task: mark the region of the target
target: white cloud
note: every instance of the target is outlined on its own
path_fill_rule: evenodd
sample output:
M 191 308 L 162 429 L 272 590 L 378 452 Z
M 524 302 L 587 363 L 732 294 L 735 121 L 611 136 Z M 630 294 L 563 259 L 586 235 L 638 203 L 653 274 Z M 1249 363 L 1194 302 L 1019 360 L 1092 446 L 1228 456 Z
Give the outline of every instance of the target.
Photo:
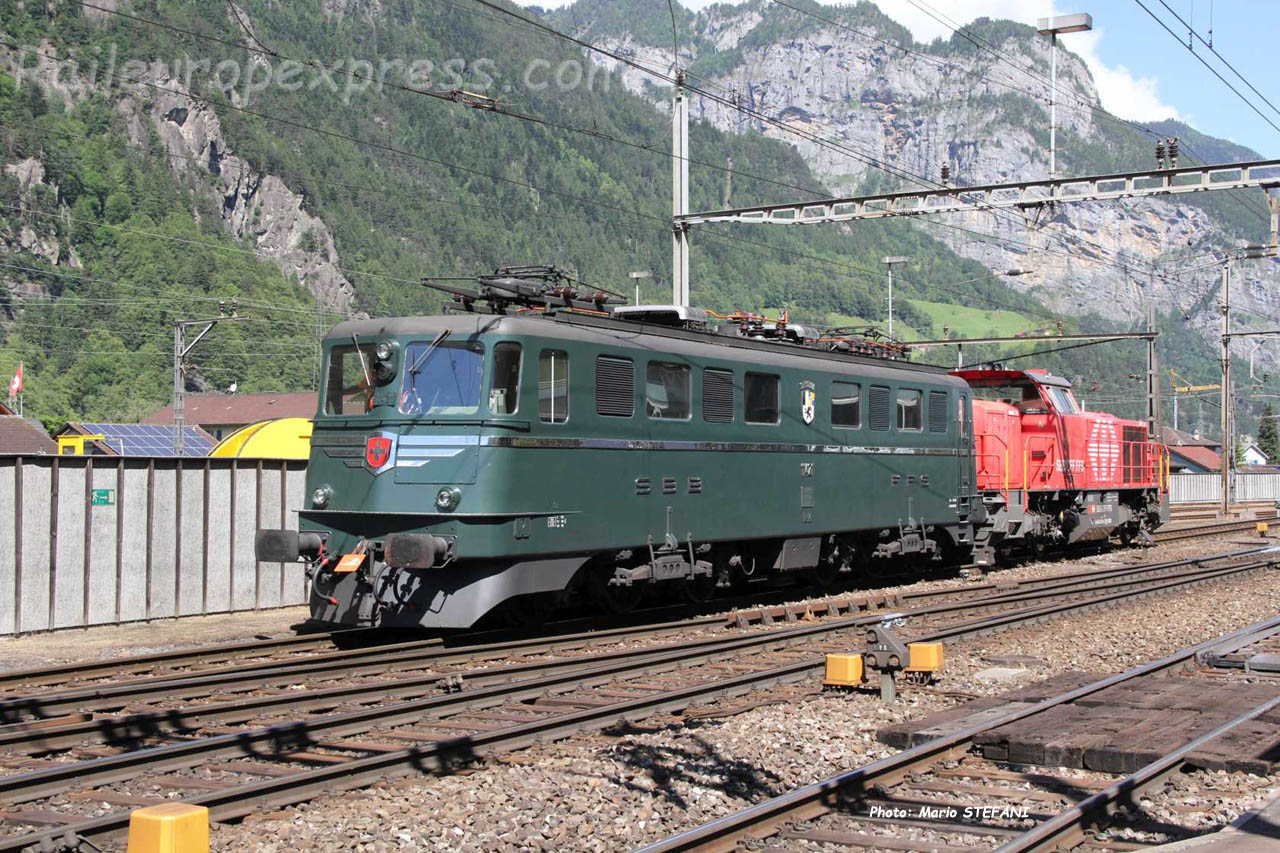
M 1083 58 L 1092 74 L 1103 106 L 1109 111 L 1118 116 L 1138 121 L 1154 121 L 1171 118 L 1187 119 L 1173 106 L 1163 101 L 1158 92 L 1158 79 L 1153 76 L 1135 76 L 1123 63 L 1108 67 L 1097 55 L 1097 44 L 1106 34 L 1104 28 L 1093 31 L 1072 36 L 1071 49 Z
M 1063 13 L 1047 0 L 949 0 L 944 4 L 936 0 L 925 0 L 918 6 L 905 0 L 872 0 L 885 14 L 907 27 L 918 41 L 929 42 L 936 38 L 950 38 L 952 31 L 950 24 L 965 24 L 979 17 L 1004 18 L 1035 26 L 1037 19 Z M 1162 100 L 1158 92 L 1158 79 L 1148 76 L 1138 77 L 1122 64 L 1109 66 L 1100 57 L 1096 48 L 1107 32 L 1102 27 L 1089 32 L 1072 34 L 1063 39 L 1063 45 L 1081 57 L 1093 76 L 1103 107 L 1118 116 L 1140 121 L 1149 121 L 1181 117 L 1176 108 Z M 926 4 L 938 14 L 936 18 L 923 8 Z
M 964 25 L 979 17 L 1014 20 L 1034 26 L 1039 18 L 1062 13 L 1051 0 L 923 0 L 918 5 L 907 0 L 872 0 L 886 15 L 908 28 L 917 41 L 928 43 L 937 38 L 949 39 L 952 34 L 951 24 Z M 1106 35 L 1105 29 L 1099 28 L 1091 32 L 1074 34 L 1064 37 L 1064 45 L 1083 59 L 1093 76 L 1103 107 L 1118 116 L 1139 121 L 1152 121 L 1170 118 L 1188 118 L 1159 96 L 1157 77 L 1137 76 L 1122 64 L 1109 66 L 1098 56 L 1097 45 Z M 517 0 L 526 5 L 537 3 L 546 7 L 561 7 L 572 0 Z M 713 0 L 681 0 L 687 8 L 698 9 L 710 4 Z

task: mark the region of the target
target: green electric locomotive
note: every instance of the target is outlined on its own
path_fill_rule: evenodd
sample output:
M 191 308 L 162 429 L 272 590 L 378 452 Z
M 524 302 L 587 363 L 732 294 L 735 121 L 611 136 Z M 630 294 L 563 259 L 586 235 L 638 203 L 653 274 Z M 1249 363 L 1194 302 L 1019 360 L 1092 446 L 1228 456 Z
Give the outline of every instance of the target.
M 606 293 L 583 298 L 550 269 L 523 268 L 480 278 L 476 290 L 454 288 L 456 311 L 439 316 L 357 320 L 336 325 L 324 342 L 325 375 L 312 438 L 307 497 L 296 530 L 259 530 L 258 558 L 266 561 L 307 561 L 314 618 L 340 624 L 464 628 L 497 614 L 538 618 L 579 597 L 601 607 L 625 611 L 652 588 L 697 598 L 759 578 L 802 572 L 824 584 L 880 560 L 925 561 L 966 554 L 985 512 L 975 489 L 970 388 L 941 369 L 868 354 L 872 345 L 782 322 L 746 317 L 715 327 L 704 310 L 671 306 L 612 306 Z

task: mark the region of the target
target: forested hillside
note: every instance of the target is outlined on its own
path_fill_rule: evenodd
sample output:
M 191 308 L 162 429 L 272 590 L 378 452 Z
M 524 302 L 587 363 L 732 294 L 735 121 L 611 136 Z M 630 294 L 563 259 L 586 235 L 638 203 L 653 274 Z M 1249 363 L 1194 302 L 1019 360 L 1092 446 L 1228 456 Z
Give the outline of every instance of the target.
M 586 281 L 631 294 L 630 271 L 649 270 L 641 298 L 666 301 L 670 286 L 670 126 L 662 110 L 589 61 L 580 49 L 468 0 L 246 0 L 234 6 L 181 0 L 142 0 L 127 4 L 51 0 L 3 5 L 0 16 L 9 73 L 0 79 L 0 373 L 26 362 L 28 412 L 48 420 L 139 417 L 169 399 L 172 321 L 217 314 L 219 300 L 237 299 L 243 322 L 222 324 L 192 355 L 192 387 L 252 391 L 315 387 L 317 330 L 348 312 L 378 315 L 434 312 L 441 297 L 419 285 L 421 276 L 466 276 L 508 263 L 549 262 L 572 268 Z M 869 222 L 853 228 L 706 228 L 694 236 L 692 277 L 695 302 L 717 309 L 791 309 L 794 316 L 817 323 L 884 318 L 884 254 L 909 255 L 914 263 L 897 285 L 899 322 L 916 334 L 941 335 L 937 304 L 1018 311 L 1030 327 L 1052 327 L 1059 316 L 918 229 Z M 731 134 L 699 121 L 692 130 L 693 209 L 774 201 L 827 191 L 793 147 L 748 129 Z M 1053 357 L 1052 363 L 1076 377 L 1140 365 L 1137 347 L 1132 354 L 1083 350 Z M 1193 337 L 1172 334 L 1168 356 L 1202 347 Z M 524 118 L 466 105 L 500 106 Z

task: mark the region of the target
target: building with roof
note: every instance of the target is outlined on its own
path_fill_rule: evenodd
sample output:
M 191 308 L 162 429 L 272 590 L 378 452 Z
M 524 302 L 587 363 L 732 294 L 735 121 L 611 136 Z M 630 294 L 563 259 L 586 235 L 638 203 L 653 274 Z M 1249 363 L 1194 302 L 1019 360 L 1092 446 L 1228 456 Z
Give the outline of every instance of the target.
M 38 420 L 26 419 L 12 414 L 0 415 L 0 455 L 13 456 L 57 455 L 57 444 L 49 436 Z
M 1242 453 L 1243 465 L 1252 466 L 1268 466 L 1271 460 L 1262 450 L 1255 441 L 1246 437 L 1242 449 Z
M 317 394 L 313 392 L 296 393 L 242 394 L 188 394 L 184 399 L 185 424 L 198 426 L 219 441 L 239 429 L 262 421 L 286 418 L 299 418 L 312 419 L 316 413 L 318 402 Z M 171 404 L 141 420 L 144 425 L 172 425 L 174 421 L 173 408 Z
M 18 414 L 8 406 L 2 402 L 0 402 L 0 416 L 10 416 Z
M 83 422 L 68 422 L 54 434 L 64 455 L 79 455 L 130 456 L 174 456 L 175 425 L 159 425 Z M 183 435 L 183 457 L 206 457 L 216 443 L 215 439 L 198 426 L 186 426 Z
M 1161 436 L 1170 453 L 1170 472 L 1175 473 L 1203 473 L 1216 472 L 1221 469 L 1221 445 L 1219 441 L 1204 438 L 1178 430 L 1166 425 L 1162 427 Z

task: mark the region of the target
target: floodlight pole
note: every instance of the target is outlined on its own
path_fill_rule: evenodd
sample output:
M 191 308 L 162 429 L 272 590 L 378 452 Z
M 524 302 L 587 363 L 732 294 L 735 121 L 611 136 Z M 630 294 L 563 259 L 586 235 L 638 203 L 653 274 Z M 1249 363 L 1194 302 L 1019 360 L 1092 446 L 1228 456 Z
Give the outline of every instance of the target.
M 909 262 L 910 258 L 903 256 L 886 256 L 881 261 L 887 266 L 888 272 L 888 312 L 887 331 L 889 339 L 893 340 L 893 265 Z
M 1057 38 L 1059 34 L 1092 30 L 1092 20 L 1089 14 L 1080 13 L 1039 19 L 1037 33 L 1050 36 L 1051 50 L 1050 108 L 1050 151 L 1049 176 L 1051 180 L 1056 177 L 1056 76 Z

